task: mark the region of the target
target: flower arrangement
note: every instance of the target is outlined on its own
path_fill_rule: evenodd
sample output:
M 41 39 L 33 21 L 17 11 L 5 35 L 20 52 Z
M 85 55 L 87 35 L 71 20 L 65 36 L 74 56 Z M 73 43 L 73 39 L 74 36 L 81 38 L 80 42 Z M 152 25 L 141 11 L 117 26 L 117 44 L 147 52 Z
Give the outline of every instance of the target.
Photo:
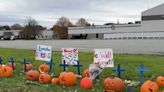
M 141 83 L 138 81 L 128 80 L 124 80 L 124 83 L 128 86 L 134 86 L 132 87 L 137 86 Z

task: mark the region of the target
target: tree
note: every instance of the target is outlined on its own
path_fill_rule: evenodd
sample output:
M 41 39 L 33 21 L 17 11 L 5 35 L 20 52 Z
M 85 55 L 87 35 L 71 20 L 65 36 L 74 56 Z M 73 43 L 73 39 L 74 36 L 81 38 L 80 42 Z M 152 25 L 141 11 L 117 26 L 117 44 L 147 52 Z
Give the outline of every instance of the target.
M 23 31 L 20 32 L 20 35 L 25 39 L 37 39 L 35 37 L 39 34 L 41 29 L 40 28 L 39 26 L 38 28 L 38 22 L 34 19 L 30 17 L 28 18 L 27 18 L 25 27 L 24 27 Z
M 54 25 L 52 29 L 53 29 L 54 34 L 58 33 L 57 34 L 60 39 L 67 39 L 68 37 L 68 27 L 62 27 L 55 25 Z
M 13 24 L 11 27 L 11 29 L 16 30 L 23 30 L 23 27 L 19 24 L 15 23 L 17 24 Z
M 78 19 L 78 21 L 76 22 L 76 26 L 90 26 L 90 22 L 89 24 L 86 20 L 87 19 L 82 18 Z
M 5 26 L 0 26 L 0 30 L 11 30 L 11 28 L 7 25 L 3 25 Z
M 62 27 L 70 27 L 74 25 L 69 21 L 69 19 L 65 17 L 61 17 L 61 19 L 60 17 L 56 24 L 57 26 Z
M 69 20 L 69 19 L 65 17 L 63 17 L 59 18 L 59 19 L 55 25 L 54 25 L 52 29 L 55 35 L 57 34 L 60 39 L 67 39 L 68 37 L 68 27 L 72 27 L 73 25 Z

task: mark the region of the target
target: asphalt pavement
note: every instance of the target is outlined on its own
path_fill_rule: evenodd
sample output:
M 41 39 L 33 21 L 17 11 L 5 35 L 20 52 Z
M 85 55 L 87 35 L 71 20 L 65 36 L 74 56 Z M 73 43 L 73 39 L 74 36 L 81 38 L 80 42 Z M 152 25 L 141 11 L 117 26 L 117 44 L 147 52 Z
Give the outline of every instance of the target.
M 142 40 L 144 39 L 140 39 L 138 40 L 135 39 L 131 40 L 13 40 L 15 41 L 6 40 L 0 41 L 0 47 L 5 48 L 9 48 L 24 49 L 35 50 L 37 45 L 37 44 L 44 45 L 48 45 L 52 46 L 53 51 L 61 51 L 61 48 L 78 48 L 80 52 L 81 51 L 93 51 L 93 49 L 98 48 L 112 48 L 115 54 L 116 53 L 121 53 L 138 54 L 157 54 L 164 55 L 164 40 L 154 39 L 148 39 Z

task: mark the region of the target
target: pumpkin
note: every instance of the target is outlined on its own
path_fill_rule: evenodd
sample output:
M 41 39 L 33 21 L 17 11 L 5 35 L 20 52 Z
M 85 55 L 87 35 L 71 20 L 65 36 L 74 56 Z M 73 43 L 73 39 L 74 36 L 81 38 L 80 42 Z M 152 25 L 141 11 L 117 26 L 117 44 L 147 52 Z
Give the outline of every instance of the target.
M 54 78 L 51 80 L 51 84 L 55 85 L 59 84 L 59 78 Z
M 39 71 L 42 72 L 49 72 L 50 67 L 48 66 L 50 65 L 45 64 L 41 64 L 39 67 Z
M 9 77 L 13 75 L 13 69 L 12 68 L 8 66 L 2 65 L 0 68 L 0 77 L 4 78 Z
M 91 89 L 92 87 L 92 80 L 90 78 L 86 77 L 84 77 L 80 82 L 80 88 L 87 89 Z
M 140 92 L 158 92 L 158 85 L 154 82 L 150 80 L 147 80 L 147 81 L 143 83 L 140 89 Z
M 83 77 L 89 77 L 89 69 L 85 69 L 83 72 Z
M 75 74 L 71 72 L 62 72 L 61 74 L 60 72 L 59 80 L 59 84 L 62 86 L 72 86 L 76 84 L 77 78 Z
M 117 77 L 112 76 L 114 77 L 110 77 L 106 78 L 103 82 L 103 85 L 105 92 L 124 92 L 125 86 L 123 80 Z
M 49 74 L 43 73 L 41 75 L 40 73 L 39 79 L 39 83 L 46 84 L 46 83 L 50 83 L 51 81 L 51 76 Z
M 158 76 L 156 80 L 157 85 L 160 87 L 164 87 L 164 76 Z
M 32 69 L 33 67 L 33 65 L 31 64 L 26 64 L 26 72 Z M 23 71 L 24 69 L 24 64 L 23 66 Z
M 39 79 L 39 75 L 40 75 L 38 71 L 36 70 L 31 70 L 27 72 L 26 75 L 26 79 L 29 80 L 37 81 Z
M 13 63 L 13 67 L 12 67 L 12 63 L 10 62 L 8 62 L 7 65 L 8 66 L 15 69 L 16 69 L 16 65 L 17 64 Z

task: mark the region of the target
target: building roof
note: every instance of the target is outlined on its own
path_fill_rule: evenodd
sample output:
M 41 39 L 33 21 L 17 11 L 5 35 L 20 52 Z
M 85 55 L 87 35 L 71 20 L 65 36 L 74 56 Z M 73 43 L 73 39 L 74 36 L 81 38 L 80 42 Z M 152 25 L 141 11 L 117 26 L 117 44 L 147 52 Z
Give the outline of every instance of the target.
M 142 12 L 142 16 L 146 16 L 157 15 L 164 15 L 164 3 L 162 4 L 161 4 L 155 7 L 149 9 Z

